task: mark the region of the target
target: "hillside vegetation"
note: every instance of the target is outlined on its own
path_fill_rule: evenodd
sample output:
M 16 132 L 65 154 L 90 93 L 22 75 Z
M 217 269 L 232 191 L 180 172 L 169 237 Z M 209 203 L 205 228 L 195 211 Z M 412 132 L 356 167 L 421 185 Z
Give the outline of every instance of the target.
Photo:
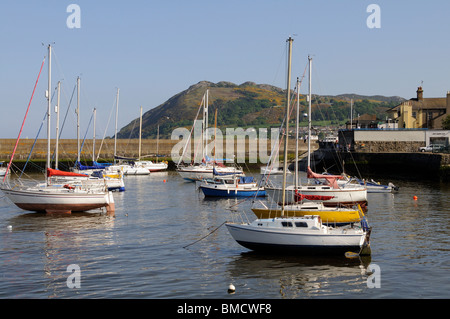
M 144 113 L 142 123 L 142 138 L 156 138 L 158 125 L 161 138 L 170 138 L 171 132 L 178 127 L 191 128 L 204 94 L 209 88 L 209 125 L 213 127 L 215 110 L 217 109 L 217 126 L 221 129 L 228 127 L 275 127 L 279 126 L 284 117 L 286 96 L 285 90 L 266 84 L 256 84 L 252 82 L 248 82 L 238 85 L 228 82 L 221 82 L 215 83 L 202 81 L 175 95 L 162 104 Z M 384 120 L 386 110 L 399 104 L 404 99 L 399 97 L 369 96 L 362 96 L 354 94 L 345 94 L 336 96 L 323 96 L 313 95 L 312 102 L 312 122 L 319 121 L 334 125 L 344 124 L 350 117 L 350 100 L 353 99 L 353 117 L 365 114 L 375 114 L 379 120 Z M 119 131 L 118 138 L 137 138 L 139 133 L 139 119 L 138 117 Z M 305 95 L 300 95 L 300 110 L 301 114 L 307 113 L 308 105 Z M 300 125 L 306 125 L 306 118 Z

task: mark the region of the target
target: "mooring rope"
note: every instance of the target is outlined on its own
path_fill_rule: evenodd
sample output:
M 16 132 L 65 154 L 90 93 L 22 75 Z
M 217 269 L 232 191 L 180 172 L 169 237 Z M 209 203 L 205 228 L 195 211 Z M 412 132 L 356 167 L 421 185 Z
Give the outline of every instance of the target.
M 204 236 L 196 241 L 190 244 L 183 247 L 184 248 L 186 248 L 200 241 L 209 236 L 216 231 L 228 221 L 224 221 L 224 222 L 208 234 Z

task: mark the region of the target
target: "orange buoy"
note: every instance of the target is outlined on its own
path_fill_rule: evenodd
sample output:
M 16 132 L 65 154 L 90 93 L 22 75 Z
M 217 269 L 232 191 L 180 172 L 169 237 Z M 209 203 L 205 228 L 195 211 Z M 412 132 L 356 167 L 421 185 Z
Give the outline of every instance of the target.
M 166 180 L 164 178 L 163 182 L 166 183 Z
M 417 196 L 413 196 L 413 199 L 416 200 L 419 198 Z

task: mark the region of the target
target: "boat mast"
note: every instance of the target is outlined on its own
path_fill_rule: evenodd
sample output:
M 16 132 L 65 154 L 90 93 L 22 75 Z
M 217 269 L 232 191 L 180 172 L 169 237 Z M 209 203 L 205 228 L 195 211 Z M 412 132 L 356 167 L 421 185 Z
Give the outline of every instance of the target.
M 350 108 L 350 130 L 354 129 L 353 128 L 353 99 L 351 99 Z
M 208 125 L 208 95 L 209 91 L 207 88 L 205 95 L 204 113 L 203 116 L 204 126 L 203 124 L 204 132 L 204 140 L 203 159 L 204 157 L 206 162 L 206 159 L 207 151 L 208 135 L 208 131 L 207 133 Z
M 80 164 L 80 150 L 81 152 L 80 145 L 80 118 L 79 114 L 80 96 L 80 78 L 78 75 L 77 80 L 77 107 L 76 111 L 77 115 L 77 160 L 79 166 Z
M 56 136 L 55 155 L 55 169 L 58 169 L 59 154 L 59 116 L 60 96 L 60 81 L 58 81 L 57 90 L 57 104 L 55 107 L 55 111 L 57 116 L 56 129 Z
M 117 141 L 117 134 L 118 116 L 118 111 L 119 93 L 119 88 L 117 88 L 116 101 L 116 107 L 115 124 L 115 132 L 114 137 L 115 135 L 114 142 L 114 164 L 116 163 L 116 159 Z
M 156 163 L 158 163 L 159 147 L 159 125 L 158 123 L 157 130 L 157 145 L 156 156 L 157 154 L 156 159 Z
M 291 66 L 292 44 L 293 40 L 290 36 L 288 40 L 289 44 L 288 63 L 287 87 L 286 100 L 286 117 L 285 121 L 286 123 L 285 136 L 284 159 L 283 175 L 282 196 L 282 206 L 281 217 L 284 217 L 284 209 L 285 201 L 286 193 L 285 195 L 286 184 L 287 162 L 288 145 L 289 127 L 289 117 L 290 95 L 291 73 Z
M 139 148 L 138 159 L 140 162 L 141 154 L 141 142 L 142 126 L 142 106 L 140 106 L 140 121 L 139 138 Z
M 50 44 L 48 46 L 48 53 L 49 57 L 48 64 L 48 83 L 47 98 L 48 102 L 47 117 L 47 159 L 46 168 L 49 169 L 50 167 L 50 137 L 51 133 L 50 130 L 51 110 L 51 54 L 52 48 Z M 48 182 L 48 177 L 47 180 Z
M 94 115 L 94 119 L 93 136 L 93 145 L 92 158 L 93 164 L 94 166 L 95 156 L 95 144 L 96 132 L 95 128 L 96 130 L 96 109 L 95 107 L 93 111 Z
M 296 139 L 295 158 L 295 190 L 299 189 L 298 188 L 298 162 L 298 153 L 299 133 L 299 100 L 300 96 L 299 94 L 300 86 L 300 82 L 298 76 L 297 79 L 297 100 L 296 119 Z
M 311 102 L 312 98 L 311 91 L 311 73 L 312 75 L 311 69 L 312 63 L 312 59 L 309 55 L 308 57 L 309 65 L 309 104 L 308 113 L 309 111 L 308 118 L 308 150 L 307 167 L 310 167 L 311 163 L 310 164 L 310 159 L 311 153 L 310 155 L 311 143 Z

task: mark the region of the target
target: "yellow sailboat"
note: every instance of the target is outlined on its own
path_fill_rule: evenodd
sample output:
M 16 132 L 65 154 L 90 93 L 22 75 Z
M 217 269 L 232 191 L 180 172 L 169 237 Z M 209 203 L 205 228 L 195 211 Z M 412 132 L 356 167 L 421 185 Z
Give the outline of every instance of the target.
M 270 199 L 271 197 L 277 206 L 269 207 L 262 203 L 263 208 L 252 208 L 253 213 L 260 219 L 274 218 L 283 216 L 290 217 L 303 217 L 309 215 L 319 215 L 323 224 L 332 224 L 337 225 L 355 223 L 360 222 L 364 216 L 361 206 L 358 204 L 357 208 L 340 207 L 343 205 L 335 202 L 337 195 L 335 192 L 315 192 L 311 193 L 310 190 L 316 188 L 309 185 L 303 188 L 299 186 L 298 170 L 298 141 L 299 93 L 300 83 L 297 78 L 297 116 L 296 139 L 297 143 L 296 147 L 295 174 L 294 196 L 291 202 L 287 201 L 287 196 L 286 187 L 280 188 L 280 192 L 281 201 L 278 200 L 278 196 L 270 195 L 271 187 L 265 187 Z M 310 175 L 310 155 L 311 117 L 311 66 L 312 58 L 308 57 L 309 63 L 309 97 L 308 136 L 308 175 Z M 318 178 L 324 178 L 336 183 L 336 187 L 327 187 L 327 189 L 332 190 L 337 187 L 336 176 L 315 174 L 313 177 Z M 349 200 L 341 201 L 340 202 L 348 203 L 353 196 L 349 195 Z M 334 205 L 326 204 L 327 200 Z M 364 192 L 366 194 L 366 189 L 361 188 Z M 285 145 L 285 157 L 287 157 L 286 150 Z M 350 202 L 356 203 L 354 199 Z M 337 198 L 342 200 L 342 196 Z M 284 203 L 284 207 L 279 206 Z
M 324 224 L 347 224 L 360 222 L 364 215 L 363 211 L 359 205 L 355 208 L 330 207 L 324 206 L 322 202 L 311 202 L 309 203 L 305 203 L 289 205 L 284 205 L 284 216 L 295 217 L 302 217 L 308 215 L 318 215 Z M 280 207 L 271 208 L 267 207 L 261 208 L 252 208 L 253 213 L 260 219 L 280 217 L 282 216 L 282 208 Z

